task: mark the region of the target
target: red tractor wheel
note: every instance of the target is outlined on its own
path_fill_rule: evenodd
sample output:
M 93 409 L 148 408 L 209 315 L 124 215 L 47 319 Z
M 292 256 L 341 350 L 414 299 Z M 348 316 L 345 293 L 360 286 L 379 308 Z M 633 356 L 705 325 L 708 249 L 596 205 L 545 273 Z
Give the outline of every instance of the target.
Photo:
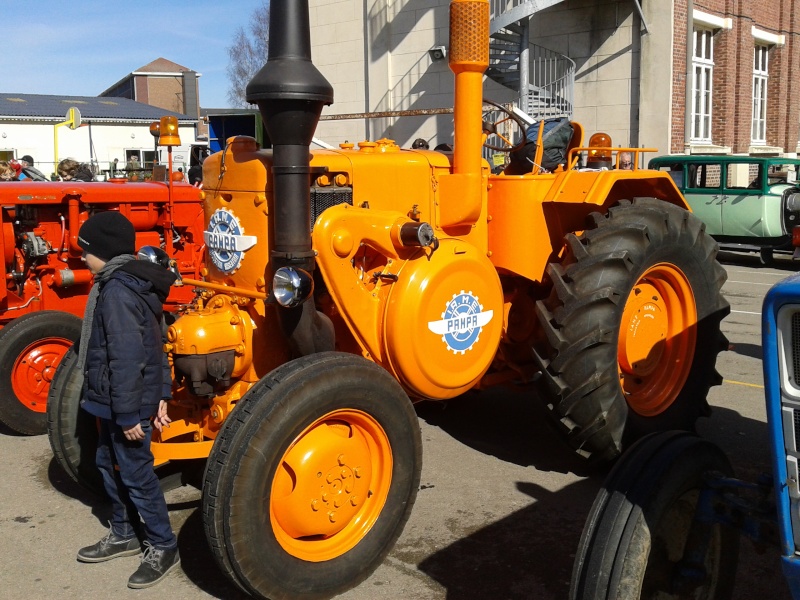
M 53 311 L 41 311 L 21 316 L 0 330 L 0 420 L 15 431 L 29 435 L 45 434 L 47 430 L 46 403 L 51 383 L 57 368 L 67 351 L 80 336 L 81 319 L 69 313 Z

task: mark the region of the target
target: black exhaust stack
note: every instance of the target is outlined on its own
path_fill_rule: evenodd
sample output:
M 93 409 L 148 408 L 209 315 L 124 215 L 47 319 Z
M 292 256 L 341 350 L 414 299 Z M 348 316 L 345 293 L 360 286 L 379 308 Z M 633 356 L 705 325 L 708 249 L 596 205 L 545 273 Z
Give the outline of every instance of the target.
M 311 239 L 310 174 L 310 146 L 323 106 L 333 104 L 333 88 L 311 62 L 308 0 L 271 0 L 268 61 L 246 86 L 247 102 L 257 104 L 273 147 L 273 175 L 274 211 L 270 217 L 273 222 L 274 242 L 271 260 L 273 272 L 282 266 L 292 266 L 314 273 L 315 262 Z M 333 324 L 316 310 L 312 296 L 299 307 L 280 310 L 285 331 L 296 353 L 302 356 L 334 348 Z

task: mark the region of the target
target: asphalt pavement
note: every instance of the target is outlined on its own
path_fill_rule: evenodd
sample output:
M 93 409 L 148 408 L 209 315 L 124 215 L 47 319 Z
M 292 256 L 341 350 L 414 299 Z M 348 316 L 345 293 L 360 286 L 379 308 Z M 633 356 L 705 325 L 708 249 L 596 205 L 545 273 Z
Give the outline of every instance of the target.
M 570 452 L 548 424 L 543 412 L 532 395 L 495 391 L 470 394 L 445 403 L 425 403 L 418 406 L 424 449 L 421 485 L 413 513 L 398 543 L 378 570 L 359 586 L 339 597 L 348 600 L 412 599 L 427 600 L 529 599 L 564 600 L 567 596 L 572 563 L 585 518 L 605 471 L 591 468 Z M 183 486 L 166 494 L 173 526 L 178 533 L 183 568 L 152 589 L 135 591 L 127 589 L 126 580 L 138 565 L 138 557 L 129 557 L 98 564 L 80 564 L 74 559 L 77 548 L 97 541 L 107 528 L 108 508 L 71 481 L 54 462 L 46 436 L 24 437 L 0 428 L 0 557 L 0 595 L 6 600 L 121 598 L 187 600 L 210 598 L 240 599 L 245 597 L 219 572 L 207 547 L 202 526 L 198 490 Z M 750 480 L 769 468 L 761 367 L 760 311 L 762 298 L 771 285 L 800 267 L 781 255 L 773 268 L 761 267 L 755 255 L 721 254 L 729 278 L 723 290 L 733 310 L 722 326 L 731 344 L 717 362 L 725 382 L 710 392 L 715 414 L 699 423 L 699 432 L 720 445 L 729 454 L 739 476 Z M 760 552 L 744 539 L 736 582 L 735 599 L 789 600 L 789 594 L 781 574 L 777 547 L 769 547 Z

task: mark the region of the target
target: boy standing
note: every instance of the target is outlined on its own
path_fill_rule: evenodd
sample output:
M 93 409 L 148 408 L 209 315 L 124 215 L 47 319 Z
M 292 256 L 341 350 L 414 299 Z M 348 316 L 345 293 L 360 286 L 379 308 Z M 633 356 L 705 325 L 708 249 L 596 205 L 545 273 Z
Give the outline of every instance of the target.
M 94 215 L 80 227 L 77 244 L 83 249 L 83 259 L 94 276 L 94 284 L 89 294 L 83 323 L 78 361 L 85 371 L 81 407 L 99 419 L 100 427 L 96 463 L 102 474 L 105 489 L 112 501 L 111 531 L 97 543 L 80 549 L 77 558 L 80 562 L 101 562 L 118 557 L 139 554 L 141 549 L 137 533 L 142 519 L 145 551 L 138 569 L 128 580 L 130 588 L 146 588 L 160 581 L 180 562 L 176 538 L 171 528 L 166 503 L 153 468 L 153 456 L 150 449 L 152 426 L 160 430 L 169 423 L 166 399 L 171 398 L 171 377 L 166 355 L 163 351 L 162 326 L 163 303 L 175 278 L 171 272 L 154 263 L 135 260 L 135 229 L 130 221 L 117 211 L 106 211 Z

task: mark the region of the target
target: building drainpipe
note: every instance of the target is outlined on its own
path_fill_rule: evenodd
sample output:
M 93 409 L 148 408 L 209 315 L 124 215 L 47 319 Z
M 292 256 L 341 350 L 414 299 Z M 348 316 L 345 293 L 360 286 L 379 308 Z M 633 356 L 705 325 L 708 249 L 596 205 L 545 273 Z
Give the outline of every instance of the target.
M 691 112 L 693 96 L 693 69 L 692 65 L 693 59 L 693 0 L 687 0 L 687 22 L 686 53 L 686 85 L 684 127 L 684 154 L 691 154 Z

